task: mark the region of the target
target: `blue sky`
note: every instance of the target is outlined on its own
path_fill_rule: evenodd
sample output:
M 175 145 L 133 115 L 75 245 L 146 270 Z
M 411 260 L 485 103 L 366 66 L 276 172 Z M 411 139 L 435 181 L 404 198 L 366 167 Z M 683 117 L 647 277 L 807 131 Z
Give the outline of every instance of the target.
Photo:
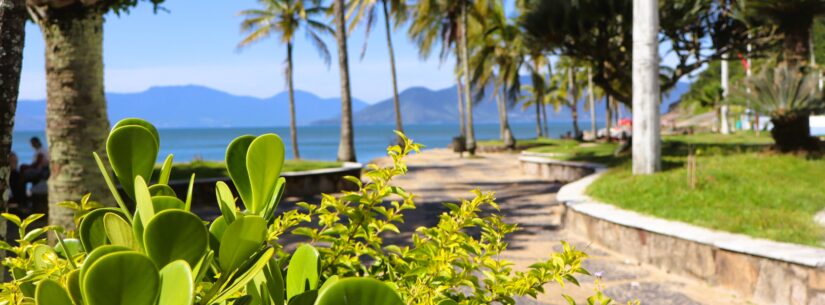
M 153 86 L 194 84 L 207 86 L 234 94 L 261 97 L 269 97 L 286 89 L 282 74 L 286 50 L 276 39 L 266 40 L 242 50 L 235 49 L 241 38 L 239 24 L 242 19 L 236 15 L 239 10 L 257 7 L 257 0 L 170 0 L 163 6 L 170 11 L 154 14 L 151 5 L 143 3 L 129 14 L 118 17 L 113 14 L 107 15 L 104 31 L 104 50 L 105 84 L 107 92 L 139 92 Z M 370 102 L 377 102 L 392 95 L 386 46 L 383 27 L 377 25 L 371 35 L 366 56 L 362 61 L 358 58 L 365 38 L 362 29 L 356 30 L 349 39 L 351 80 L 354 97 Z M 454 81 L 451 71 L 453 64 L 451 59 L 442 64 L 435 56 L 423 62 L 418 55 L 418 51 L 406 35 L 406 27 L 394 32 L 400 90 L 418 85 L 435 89 L 450 86 Z M 333 55 L 332 64 L 327 68 L 309 41 L 301 34 L 297 37 L 295 49 L 295 87 L 325 97 L 340 96 L 339 81 L 334 37 L 327 37 L 326 41 Z M 20 99 L 45 99 L 44 43 L 38 27 L 30 22 L 27 26 Z

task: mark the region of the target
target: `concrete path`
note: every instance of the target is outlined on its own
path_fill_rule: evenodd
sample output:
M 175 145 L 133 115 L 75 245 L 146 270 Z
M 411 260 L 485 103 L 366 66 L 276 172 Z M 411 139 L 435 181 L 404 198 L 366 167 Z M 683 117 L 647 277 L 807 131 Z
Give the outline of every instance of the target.
M 418 208 L 407 215 L 407 226 L 412 227 L 435 224 L 440 213 L 444 211 L 441 202 L 455 202 L 459 199 L 471 197 L 470 191 L 477 188 L 483 191 L 494 191 L 503 214 L 508 222 L 519 224 L 522 230 L 512 235 L 503 258 L 512 261 L 521 269 L 536 261 L 546 259 L 550 253 L 560 249 L 560 241 L 567 241 L 588 253 L 590 257 L 585 266 L 592 273 L 600 273 L 603 291 L 621 304 L 636 299 L 647 305 L 740 304 L 753 304 L 739 299 L 732 292 L 712 287 L 705 283 L 665 273 L 650 266 L 642 265 L 621 255 L 591 244 L 585 239 L 567 234 L 560 226 L 562 209 L 555 201 L 555 193 L 561 185 L 521 174 L 516 154 L 488 154 L 473 158 L 461 158 L 447 150 L 439 149 L 412 156 L 408 159 L 409 171 L 406 176 L 398 178 L 394 183 L 419 196 L 416 201 Z M 567 284 L 563 290 L 557 285 L 547 285 L 545 294 L 537 300 L 527 299 L 520 300 L 518 304 L 567 304 L 560 294 L 564 293 L 582 301 L 594 291 L 594 277 L 579 276 L 582 287 Z M 387 160 L 377 160 L 381 164 Z

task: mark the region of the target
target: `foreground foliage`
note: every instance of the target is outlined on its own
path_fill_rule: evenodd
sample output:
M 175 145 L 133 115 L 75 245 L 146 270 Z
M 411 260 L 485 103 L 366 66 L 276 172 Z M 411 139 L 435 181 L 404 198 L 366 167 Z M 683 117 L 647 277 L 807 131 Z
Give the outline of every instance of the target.
M 402 136 L 404 144 L 387 149 L 394 164 L 386 169 L 373 166 L 365 173 L 368 183 L 350 177 L 360 190 L 338 196 L 324 195 L 320 204 L 300 203 L 301 209 L 276 213 L 286 181 L 280 175 L 284 162 L 284 146 L 278 135 L 240 136 L 227 147 L 226 166 L 241 201 L 237 199 L 228 185 L 218 181 L 215 194 L 221 215 L 208 224 L 191 212 L 191 192 L 180 200 L 168 185 L 173 157 L 168 156 L 153 186 L 153 165 L 159 146 L 159 136 L 153 125 L 138 119 L 127 119 L 116 124 L 106 144 L 114 176 L 126 192 L 123 199 L 103 161 L 95 156 L 118 207 L 102 207 L 87 195 L 78 202 L 65 202 L 61 205 L 75 210 L 76 230 L 55 226 L 31 229 L 30 225 L 43 215 L 36 214 L 24 219 L 12 214 L 1 215 L 19 227 L 19 238 L 15 244 L 0 244 L 10 254 L 2 263 L 13 279 L 2 286 L 0 304 L 98 305 L 273 304 L 361 305 L 442 304 L 514 304 L 515 296 L 537 296 L 548 282 L 579 284 L 573 275 L 588 273 L 580 266 L 587 255 L 566 244 L 561 251 L 523 271 L 513 271 L 511 263 L 497 258 L 507 245 L 504 238 L 518 227 L 504 223 L 499 215 L 482 215 L 482 207 L 497 208 L 492 194 L 476 191 L 476 198 L 451 205 L 435 227 L 420 227 L 412 235 L 412 245 L 385 244 L 384 237 L 400 233 L 396 225 L 403 221 L 403 212 L 414 208 L 413 195 L 391 184 L 392 178 L 407 172 L 403 158 L 420 147 Z M 306 236 L 312 243 L 299 245 L 291 254 L 278 241 L 286 235 Z M 587 304 L 610 304 L 610 300 L 599 293 L 587 300 Z M 53 246 L 47 242 L 47 235 L 57 241 Z

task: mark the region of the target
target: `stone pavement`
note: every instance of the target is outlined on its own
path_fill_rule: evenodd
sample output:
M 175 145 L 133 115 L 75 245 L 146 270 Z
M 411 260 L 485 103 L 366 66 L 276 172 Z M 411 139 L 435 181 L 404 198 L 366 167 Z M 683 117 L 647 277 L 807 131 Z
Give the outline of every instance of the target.
M 559 227 L 563 209 L 555 201 L 555 193 L 561 185 L 521 174 L 518 156 L 514 154 L 487 154 L 474 158 L 460 158 L 446 149 L 436 149 L 408 157 L 409 170 L 408 174 L 395 180 L 396 184 L 417 195 L 417 209 L 408 213 L 406 226 L 434 225 L 439 214 L 444 211 L 441 202 L 455 202 L 462 198 L 471 198 L 470 190 L 478 188 L 484 191 L 494 191 L 506 221 L 519 224 L 522 230 L 513 234 L 509 240 L 509 246 L 502 258 L 514 262 L 518 268 L 525 268 L 535 261 L 546 259 L 551 252 L 561 250 L 560 241 L 567 241 L 588 253 L 590 257 L 585 266 L 588 271 L 601 274 L 601 286 L 606 294 L 623 304 L 627 301 L 637 299 L 649 305 L 740 304 L 753 304 L 738 298 L 731 292 L 691 279 L 665 273 L 650 266 L 642 265 L 619 254 L 591 244 L 584 238 L 570 235 Z M 562 292 L 582 301 L 594 291 L 594 277 L 580 275 L 581 288 L 570 284 L 562 288 L 554 284 L 545 287 L 546 293 L 537 300 L 521 299 L 518 304 L 567 304 L 561 296 Z

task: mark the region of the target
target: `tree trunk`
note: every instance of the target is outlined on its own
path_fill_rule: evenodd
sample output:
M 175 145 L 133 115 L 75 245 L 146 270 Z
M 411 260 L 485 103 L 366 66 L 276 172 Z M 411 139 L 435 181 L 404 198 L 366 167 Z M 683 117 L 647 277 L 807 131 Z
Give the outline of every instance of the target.
M 468 16 L 467 7 L 468 3 L 466 1 L 462 1 L 462 23 L 460 36 L 462 45 L 462 63 L 464 75 L 466 79 L 464 90 L 464 99 L 466 110 L 466 139 L 468 152 L 471 156 L 475 154 L 476 144 L 473 119 L 473 104 L 471 95 L 471 91 L 469 61 L 469 54 L 468 33 L 467 29 L 468 25 Z
M 568 67 L 568 81 L 570 85 L 570 94 L 569 107 L 571 110 L 573 129 L 573 138 L 580 139 L 581 132 L 578 123 L 578 109 L 577 105 L 578 101 L 577 90 L 574 73 L 576 73 L 572 67 Z
M 550 138 L 552 137 L 549 133 L 549 129 L 547 111 L 547 105 L 541 104 L 541 110 L 543 121 L 543 125 L 544 131 L 543 133 L 545 137 Z
M 387 1 L 385 0 L 382 3 L 385 23 L 386 37 L 389 55 L 392 78 L 393 92 L 393 101 L 395 113 L 395 118 L 396 130 L 403 133 L 402 119 L 400 105 L 399 95 L 397 85 L 397 77 L 394 53 L 391 34 L 390 19 L 387 6 Z M 399 135 L 398 143 L 403 143 L 401 138 Z
M 460 129 L 460 134 L 462 137 L 466 137 L 466 126 L 464 120 L 465 116 L 464 111 L 464 104 L 463 100 L 462 91 L 463 84 L 461 80 L 461 76 L 458 74 L 456 74 L 456 84 L 458 109 Z
M 728 121 L 728 107 L 727 102 L 729 91 L 729 79 L 728 75 L 729 71 L 728 67 L 727 54 L 723 54 L 721 62 L 721 76 L 722 98 L 722 105 L 720 111 L 720 133 L 726 135 L 731 133 L 730 128 Z
M 41 21 L 41 28 L 46 46 L 46 68 L 47 88 L 46 135 L 49 143 L 50 163 L 50 177 L 48 183 L 49 211 L 49 224 L 73 227 L 73 211 L 56 205 L 61 202 L 69 200 L 76 201 L 89 192 L 95 200 L 107 205 L 115 205 L 91 152 L 97 152 L 101 157 L 106 158 L 105 144 L 109 128 L 104 88 L 102 48 L 103 30 L 103 16 L 99 10 L 72 6 L 65 9 L 55 9 L 50 11 L 47 19 Z
M 809 41 L 811 33 L 812 19 L 799 16 L 792 26 L 788 26 L 791 30 L 784 33 L 783 46 L 783 54 L 785 62 L 787 63 L 789 67 L 794 67 L 801 64 L 805 64 L 809 60 L 811 51 Z
M 293 62 L 292 53 L 293 47 L 292 42 L 287 42 L 287 79 L 289 95 L 290 126 L 290 134 L 292 147 L 293 157 L 296 161 L 300 159 L 298 144 L 296 121 L 296 117 L 293 78 Z
M 808 116 L 783 116 L 779 117 L 772 117 L 771 120 L 773 127 L 771 131 L 771 135 L 774 140 L 777 150 L 784 152 L 788 152 L 805 150 L 812 151 L 818 150 L 818 146 L 817 139 L 810 136 L 810 122 Z
M 516 147 L 516 142 L 509 124 L 506 101 L 505 103 L 504 98 L 504 93 L 497 93 L 498 108 L 500 124 L 501 134 L 501 138 L 503 142 L 505 147 L 510 150 L 514 150 Z
M 578 122 L 578 113 L 576 105 L 575 104 L 570 106 L 571 114 L 572 118 L 573 134 L 573 138 L 578 140 L 580 137 L 581 131 Z
M 12 134 L 19 90 L 25 32 L 26 11 L 25 6 L 25 0 L 0 0 L 0 40 L 0 49 L 5 51 L 0 53 L 0 210 L 7 211 L 7 200 L 10 196 L 10 175 L 12 170 L 9 158 L 11 152 Z M 6 241 L 6 219 L 0 219 L 0 241 Z M 0 261 L 5 257 L 5 251 L 0 251 Z M 0 271 L 0 283 L 5 275 Z
M 351 92 L 349 75 L 346 31 L 344 7 L 344 0 L 334 0 L 334 9 L 336 29 L 336 38 L 338 46 L 338 57 L 340 74 L 341 98 L 341 130 L 339 147 L 337 157 L 337 161 L 344 161 L 355 162 L 356 158 L 354 146 L 354 134 L 352 118 L 352 111 Z
M 659 77 L 658 35 L 659 27 L 658 0 L 633 0 L 633 71 L 632 94 L 633 128 L 632 151 L 633 171 L 634 175 L 651 174 L 660 170 L 661 164 L 659 105 L 660 92 Z
M 607 141 L 610 142 L 612 141 L 612 135 L 611 133 L 613 116 L 612 107 L 611 108 L 612 99 L 609 94 L 605 98 L 606 116 L 605 129 L 606 131 L 605 135 Z
M 593 85 L 592 80 L 592 72 L 590 67 L 587 67 L 588 83 L 588 94 L 590 109 L 590 115 L 591 131 L 594 141 L 597 137 L 597 129 L 595 115 L 596 117 L 595 102 L 595 97 Z
M 536 102 L 535 100 L 536 121 L 536 139 L 541 138 L 545 136 L 542 131 L 541 111 L 540 106 L 539 99 L 538 96 Z

